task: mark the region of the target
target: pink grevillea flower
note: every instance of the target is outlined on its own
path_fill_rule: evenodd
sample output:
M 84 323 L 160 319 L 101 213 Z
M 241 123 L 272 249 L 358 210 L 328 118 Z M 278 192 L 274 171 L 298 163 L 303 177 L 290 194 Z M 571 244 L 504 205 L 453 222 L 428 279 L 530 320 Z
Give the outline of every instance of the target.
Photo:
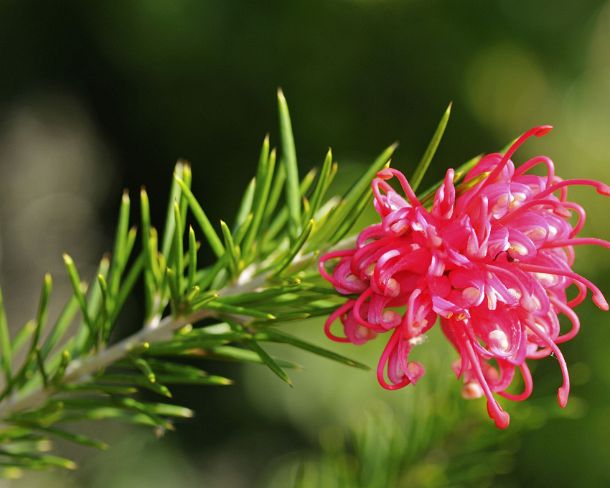
M 584 300 L 589 290 L 598 308 L 608 311 L 608 304 L 599 289 L 587 279 L 572 271 L 575 246 L 590 244 L 610 247 L 610 243 L 599 239 L 576 237 L 585 222 L 585 210 L 567 199 L 567 188 L 574 185 L 592 186 L 601 195 L 610 195 L 610 187 L 600 182 L 585 179 L 563 180 L 555 175 L 552 160 L 543 156 L 536 157 L 516 168 L 510 158 L 527 137 L 545 135 L 552 127 L 543 125 L 526 132 L 503 154 L 487 154 L 465 177 L 462 191 L 458 193 L 454 185 L 454 171 L 450 169 L 428 208 L 420 202 L 403 174 L 391 168 L 382 170 L 372 182 L 375 208 L 382 221 L 361 231 L 354 249 L 331 252 L 321 258 L 319 268 L 323 277 L 349 299 L 328 318 L 324 328 L 327 336 L 335 341 L 362 344 L 382 334 L 390 335 L 377 367 L 378 382 L 390 391 L 416 382 L 425 373 L 422 365 L 409 359 L 410 349 L 422 342 L 425 333 L 439 320 L 442 330 L 461 357 L 453 366 L 458 377 L 464 380 L 463 397 L 470 398 L 486 396 L 489 415 L 501 429 L 509 425 L 509 416 L 498 403 L 494 393 L 515 401 L 525 400 L 531 394 L 533 384 L 527 361 L 553 355 L 559 363 L 564 380 L 557 394 L 560 406 L 566 406 L 570 387 L 567 366 L 558 345 L 573 338 L 579 332 L 579 319 L 573 308 Z M 508 391 L 518 369 L 523 379 L 523 391 L 515 394 Z M 568 331 L 560 330 L 560 315 L 564 315 L 572 325 Z M 343 326 L 343 335 L 337 335 L 331 329 L 337 318 Z M 533 167 L 541 167 L 547 172 L 543 177 L 528 173 Z M 400 194 L 389 183 L 394 178 L 405 196 Z M 568 289 L 573 286 L 576 291 L 574 298 L 568 298 Z

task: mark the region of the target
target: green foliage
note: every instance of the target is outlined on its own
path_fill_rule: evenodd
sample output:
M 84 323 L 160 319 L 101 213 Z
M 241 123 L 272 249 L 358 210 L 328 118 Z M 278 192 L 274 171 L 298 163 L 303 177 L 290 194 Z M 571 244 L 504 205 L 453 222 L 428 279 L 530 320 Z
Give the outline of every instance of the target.
M 190 410 L 165 402 L 172 397 L 171 386 L 177 384 L 225 386 L 233 382 L 194 365 L 210 359 L 261 363 L 288 384 L 292 383 L 286 370 L 299 366 L 272 356 L 263 348 L 264 343 L 286 344 L 350 366 L 367 369 L 365 365 L 297 338 L 277 327 L 291 321 L 330 314 L 343 299 L 314 270 L 319 253 L 339 246 L 371 199 L 370 181 L 379 170 L 388 166 L 397 144 L 386 148 L 342 197 L 327 198 L 327 193 L 338 168 L 329 149 L 319 172 L 312 171 L 299 179 L 292 127 L 285 98 L 280 90 L 278 94 L 281 141 L 280 165 L 267 135 L 263 141 L 255 178 L 251 179 L 232 227 L 220 220 L 218 232 L 191 189 L 191 168 L 184 160 L 176 164 L 162 237 L 152 225 L 148 195 L 143 188 L 140 193 L 139 225 L 131 227 L 133 220 L 130 195 L 123 193 L 113 252 L 100 260 L 96 277 L 89 286 L 84 283 L 71 256 L 63 256 L 73 295 L 54 322 L 47 319 L 52 280 L 45 275 L 36 319 L 25 324 L 11 341 L 0 293 L 0 361 L 5 381 L 0 397 L 0 465 L 7 467 L 6 476 L 15 476 L 19 468 L 74 467 L 73 462 L 45 453 L 54 437 L 102 449 L 106 444 L 73 432 L 77 421 L 111 419 L 152 426 L 161 432 L 172 428 L 172 419 L 192 417 Z M 141 283 L 145 299 L 145 322 L 140 330 L 119 342 L 109 342 L 124 305 L 137 283 Z M 447 123 L 448 108 L 416 171 L 418 183 L 429 165 Z M 216 261 L 202 264 L 198 254 L 201 247 L 210 249 Z M 469 162 L 455 174 L 458 180 L 474 162 Z M 146 391 L 158 396 L 162 402 L 140 394 Z
M 388 164 L 395 145 L 383 152 L 343 197 L 328 200 L 326 194 L 338 169 L 329 150 L 319 173 L 312 171 L 300 180 L 290 119 L 285 97 L 278 91 L 281 138 L 280 165 L 276 165 L 276 152 L 267 136 L 263 141 L 256 174 L 246 191 L 233 226 L 212 224 L 191 188 L 191 170 L 187 162 L 179 161 L 176 166 L 162 235 L 152 226 L 148 196 L 143 188 L 140 193 L 138 226 L 134 226 L 131 199 L 127 192 L 122 195 L 113 252 L 101 259 L 95 278 L 87 286 L 71 256 L 63 255 L 73 295 L 55 320 L 49 320 L 48 308 L 52 285 L 51 275 L 45 275 L 36 319 L 23 326 L 11 341 L 0 294 L 0 351 L 4 384 L 0 397 L 0 462 L 7 476 L 15 477 L 19 469 L 74 468 L 74 462 L 47 454 L 54 437 L 92 447 L 105 448 L 105 443 L 78 434 L 78 421 L 111 419 L 153 426 L 160 432 L 172 428 L 172 419 L 193 416 L 192 411 L 169 403 L 172 385 L 181 384 L 225 386 L 233 381 L 213 374 L 196 365 L 210 359 L 262 363 L 285 382 L 291 384 L 287 370 L 299 365 L 273 357 L 265 349 L 263 343 L 279 343 L 302 349 L 351 366 L 366 366 L 281 331 L 276 326 L 305 318 L 328 314 L 342 300 L 312 269 L 318 254 L 330 248 L 349 232 L 355 220 L 349 218 L 370 200 L 369 182 L 375 173 Z M 134 334 L 116 343 L 109 342 L 126 300 L 140 282 L 145 296 L 145 324 Z M 209 248 L 217 260 L 210 263 L 201 263 L 200 248 Z M 158 396 L 161 401 L 151 400 L 144 390 Z

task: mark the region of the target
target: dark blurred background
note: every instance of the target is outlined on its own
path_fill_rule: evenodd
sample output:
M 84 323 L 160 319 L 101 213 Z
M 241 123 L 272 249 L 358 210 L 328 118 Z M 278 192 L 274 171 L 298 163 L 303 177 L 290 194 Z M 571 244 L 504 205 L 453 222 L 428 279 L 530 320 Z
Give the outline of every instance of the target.
M 46 269 L 62 275 L 61 252 L 70 251 L 91 274 L 99 255 L 110 246 L 121 189 L 148 188 L 156 221 L 160 226 L 175 159 L 184 157 L 193 163 L 195 191 L 213 220 L 233 218 L 242 190 L 253 174 L 260 143 L 268 131 L 277 144 L 276 87 L 282 86 L 290 104 L 301 170 L 320 164 L 328 145 L 346 170 L 361 168 L 391 141 L 401 141 L 394 165 L 408 172 L 418 159 L 449 100 L 455 105 L 448 130 L 427 179 L 436 181 L 445 170 L 481 152 L 496 150 L 533 124 L 550 123 L 557 128 L 543 140 L 530 142 L 517 159 L 544 151 L 555 160 L 562 175 L 610 180 L 610 3 L 600 0 L 526 2 L 522 1 L 354 0 L 305 1 L 143 0 L 105 2 L 0 0 L 0 274 L 12 323 L 19 324 L 33 313 L 39 280 Z M 303 357 L 306 370 L 300 373 L 295 390 L 286 391 L 267 370 L 217 368 L 240 379 L 236 388 L 182 390 L 177 397 L 198 411 L 198 417 L 157 443 L 148 433 L 112 426 L 106 432 L 118 445 L 114 452 L 80 454 L 83 470 L 77 475 L 23 479 L 21 486 L 259 486 L 267 486 L 285 455 L 304 451 L 315 454 L 323 427 L 344 416 L 346 405 L 363 404 L 372 399 L 399 403 L 409 393 L 381 394 L 372 374 L 348 371 L 341 366 Z M 579 407 L 570 418 L 551 419 L 519 434 L 510 465 L 498 474 L 495 486 L 610 486 L 610 395 L 609 322 L 589 305 L 582 305 L 583 331 L 565 350 L 574 372 L 574 396 Z M 576 268 L 610 291 L 608 260 L 601 249 L 581 252 Z M 558 409 L 552 396 L 560 377 L 555 363 L 547 359 L 536 369 L 537 391 L 550 411 Z M 591 210 L 587 233 L 609 237 L 606 204 L 591 192 L 575 192 Z M 302 333 L 322 344 L 319 322 L 301 324 Z M 348 393 L 335 387 L 331 381 L 353 381 Z M 131 304 L 134 318 L 139 305 L 137 296 Z M 59 278 L 59 294 L 69 286 Z M 459 398 L 459 384 L 448 383 Z

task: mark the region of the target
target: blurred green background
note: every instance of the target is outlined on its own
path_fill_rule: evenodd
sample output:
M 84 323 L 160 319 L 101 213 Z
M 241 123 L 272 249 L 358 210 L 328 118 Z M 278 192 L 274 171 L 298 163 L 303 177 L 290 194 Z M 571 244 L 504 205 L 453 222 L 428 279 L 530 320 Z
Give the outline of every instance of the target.
M 45 2 L 0 0 L 0 274 L 12 323 L 20 324 L 33 313 L 39 279 L 47 269 L 57 274 L 59 294 L 69 289 L 62 272 L 61 253 L 69 250 L 91 275 L 100 253 L 109 248 L 121 189 L 147 187 L 159 225 L 174 163 L 179 156 L 193 162 L 195 190 L 212 219 L 233 218 L 241 192 L 253 174 L 260 143 L 268 130 L 277 144 L 275 89 L 282 85 L 290 104 L 302 170 L 320 164 L 329 145 L 345 174 L 338 185 L 344 184 L 385 146 L 397 139 L 401 144 L 394 165 L 408 173 L 418 159 L 448 101 L 455 102 L 449 128 L 427 179 L 433 182 L 451 167 L 481 152 L 495 150 L 534 124 L 551 123 L 556 129 L 542 140 L 531 141 L 516 157 L 518 161 L 542 152 L 554 158 L 561 176 L 610 179 L 610 2 L 600 0 L 556 1 L 329 0 L 257 1 L 198 0 L 68 1 Z M 429 371 L 417 387 L 391 393 L 379 389 L 373 375 L 283 349 L 278 352 L 301 363 L 305 370 L 294 373 L 295 389 L 289 389 L 264 368 L 214 367 L 238 378 L 237 387 L 178 390 L 177 399 L 197 410 L 198 417 L 157 442 L 152 433 L 111 424 L 87 427 L 115 443 L 109 452 L 72 451 L 82 468 L 77 474 L 32 475 L 10 486 L 130 486 L 286 487 L 298 476 L 304 486 L 610 486 L 610 324 L 608 318 L 588 303 L 580 307 L 583 332 L 563 349 L 572 368 L 574 388 L 569 408 L 560 413 L 554 395 L 561 376 L 552 357 L 535 365 L 535 395 L 526 405 L 506 405 L 514 419 L 508 433 L 500 433 L 485 417 L 483 401 L 463 402 L 449 367 L 453 354 L 438 335 L 420 349 Z M 581 249 L 575 268 L 610 291 L 610 263 L 603 249 Z M 590 210 L 586 234 L 609 238 L 607 202 L 589 190 L 572 194 Z M 374 365 L 380 344 L 365 347 L 333 346 Z M 289 326 L 320 344 L 326 343 L 319 321 Z M 124 323 L 125 331 L 138 325 L 139 296 L 134 297 Z

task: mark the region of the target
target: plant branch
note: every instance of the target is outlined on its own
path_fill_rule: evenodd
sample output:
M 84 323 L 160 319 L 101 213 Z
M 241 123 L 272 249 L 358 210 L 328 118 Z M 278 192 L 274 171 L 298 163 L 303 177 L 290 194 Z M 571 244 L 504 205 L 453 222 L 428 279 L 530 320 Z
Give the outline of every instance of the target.
M 62 380 L 62 384 L 78 384 L 85 381 L 95 372 L 100 371 L 118 361 L 144 345 L 169 339 L 171 334 L 185 325 L 195 323 L 205 318 L 211 318 L 216 316 L 217 312 L 204 308 L 183 316 L 168 316 L 159 321 L 155 327 L 150 327 L 150 321 L 137 332 L 92 356 L 82 359 L 77 358 L 70 362 Z M 40 388 L 20 397 L 11 396 L 0 403 L 0 419 L 4 419 L 14 413 L 39 407 L 51 396 L 57 392 L 57 387 L 52 385 L 46 387 L 41 384 Z M 231 296 L 254 291 L 264 286 L 270 275 L 266 274 L 256 275 L 256 268 L 249 271 L 245 269 L 233 284 L 218 291 L 219 296 Z M 296 257 L 291 264 L 297 266 L 315 258 L 315 253 L 310 252 Z M 340 249 L 353 245 L 355 238 L 350 237 L 335 245 L 332 249 Z

